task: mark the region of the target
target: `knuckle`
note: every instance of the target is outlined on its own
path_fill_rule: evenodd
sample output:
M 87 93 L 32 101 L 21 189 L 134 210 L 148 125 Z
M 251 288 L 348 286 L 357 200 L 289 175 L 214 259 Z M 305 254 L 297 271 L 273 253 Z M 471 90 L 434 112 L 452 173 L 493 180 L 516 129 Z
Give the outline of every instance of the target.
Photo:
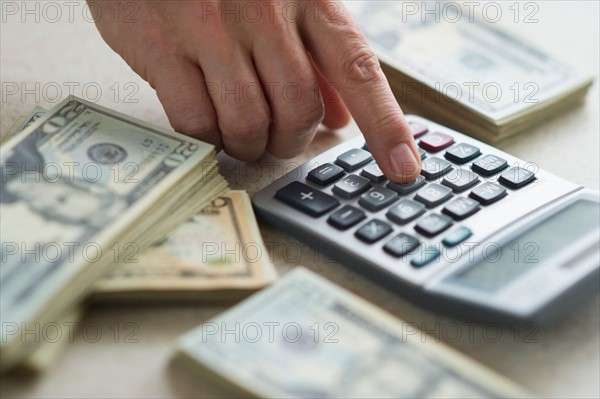
M 230 137 L 236 141 L 240 141 L 244 143 L 253 144 L 268 132 L 269 124 L 269 118 L 267 112 L 245 112 L 233 120 L 224 123 L 223 129 L 223 134 Z
M 176 131 L 195 137 L 202 137 L 217 131 L 216 120 L 212 117 L 206 114 L 199 113 L 197 114 L 186 114 L 186 118 L 178 118 L 173 120 L 171 124 Z
M 316 103 L 308 102 L 310 103 L 296 108 L 292 120 L 292 129 L 303 135 L 312 132 L 322 121 L 324 117 L 324 108 L 321 102 Z M 299 137 L 299 139 L 303 139 L 305 137 Z
M 367 43 L 359 29 L 356 27 L 352 26 L 346 29 L 344 35 L 346 39 L 347 47 L 343 53 L 341 59 L 342 71 L 344 75 L 343 78 L 347 81 L 354 84 L 368 83 L 377 82 L 383 79 L 383 73 L 379 62 L 376 56 Z

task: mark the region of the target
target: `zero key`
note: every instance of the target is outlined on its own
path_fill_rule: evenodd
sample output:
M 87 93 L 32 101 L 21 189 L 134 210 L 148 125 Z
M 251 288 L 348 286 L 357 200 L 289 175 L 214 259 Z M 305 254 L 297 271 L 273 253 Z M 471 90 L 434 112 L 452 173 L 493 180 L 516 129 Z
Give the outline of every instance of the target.
M 317 217 L 322 215 L 337 207 L 339 205 L 339 201 L 335 198 L 331 196 L 300 182 L 292 182 L 276 192 L 275 197 L 285 203 L 311 216 Z

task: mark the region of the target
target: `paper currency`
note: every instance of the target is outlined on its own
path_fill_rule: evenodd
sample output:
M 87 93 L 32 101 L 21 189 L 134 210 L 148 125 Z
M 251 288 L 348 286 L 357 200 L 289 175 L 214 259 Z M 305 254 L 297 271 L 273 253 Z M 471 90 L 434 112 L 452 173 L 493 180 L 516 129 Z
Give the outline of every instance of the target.
M 591 78 L 511 33 L 500 29 L 497 23 L 490 23 L 478 18 L 459 2 L 410 2 L 369 0 L 344 2 L 357 20 L 382 63 L 383 68 L 399 101 L 409 106 L 412 111 L 487 141 L 495 141 L 523 130 L 554 115 L 559 111 L 582 101 L 592 82 Z
M 0 311 L 2 324 L 0 350 L 0 368 L 4 370 L 21 361 L 40 344 L 35 335 L 26 331 L 36 331 L 57 320 L 87 294 L 98 277 L 136 251 L 142 251 L 191 217 L 211 199 L 225 190 L 226 182 L 219 176 L 214 159 L 214 147 L 183 135 L 159 128 L 74 97 L 70 97 L 49 111 L 0 148 L 1 165 L 0 218 L 2 266 L 0 270 Z
M 123 263 L 103 277 L 95 286 L 94 299 L 107 301 L 124 300 L 149 300 L 172 301 L 240 298 L 271 283 L 277 276 L 259 231 L 248 194 L 244 191 L 230 191 L 213 200 L 211 204 L 167 236 L 167 238 L 145 251 L 135 262 Z
M 19 116 L 16 120 L 12 126 L 2 137 L 0 144 L 5 142 L 16 135 L 21 132 L 27 127 L 39 119 L 47 110 L 37 105 L 27 116 L 23 115 Z
M 261 397 L 329 398 L 333 397 L 406 398 L 525 397 L 524 391 L 477 363 L 433 340 L 422 341 L 423 335 L 416 334 L 401 321 L 328 281 L 305 269 L 297 268 L 270 288 L 262 291 L 216 318 L 183 336 L 179 341 L 177 354 L 182 363 L 229 384 L 246 394 Z
M 76 326 L 83 314 L 83 307 L 79 306 L 66 312 L 64 316 L 59 319 L 55 325 L 60 327 L 51 332 L 55 335 L 48 335 L 42 344 L 21 363 L 18 366 L 18 371 L 26 373 L 41 373 L 49 369 L 54 363 L 64 348 L 71 342 L 73 336 L 69 333 L 71 326 Z M 67 332 L 63 333 L 60 329 L 67 326 Z

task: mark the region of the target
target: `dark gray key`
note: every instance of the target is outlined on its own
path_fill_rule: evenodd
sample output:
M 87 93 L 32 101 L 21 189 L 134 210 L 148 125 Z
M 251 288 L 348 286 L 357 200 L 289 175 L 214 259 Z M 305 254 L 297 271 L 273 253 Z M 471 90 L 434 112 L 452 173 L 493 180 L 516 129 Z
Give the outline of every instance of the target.
M 408 199 L 406 199 L 401 201 L 396 205 L 389 209 L 386 215 L 389 219 L 399 224 L 405 224 L 415 219 L 425 212 L 426 208 L 424 204 Z
M 463 164 L 467 162 L 472 160 L 480 155 L 481 153 L 479 148 L 469 144 L 464 143 L 460 143 L 448 149 L 445 154 L 446 158 L 453 162 Z
M 399 184 L 391 182 L 386 186 L 401 195 L 406 195 L 417 190 L 426 184 L 425 178 L 422 176 L 418 176 L 416 180 L 410 183 L 404 184 Z
M 398 194 L 396 192 L 386 188 L 381 187 L 377 187 L 363 194 L 359 200 L 359 204 L 369 211 L 376 212 L 386 207 L 398 198 Z
M 454 192 L 462 192 L 472 187 L 478 183 L 480 179 L 476 174 L 469 170 L 465 169 L 456 169 L 449 174 L 443 179 L 442 184 L 446 186 L 451 188 Z
M 419 222 L 415 227 L 416 231 L 428 237 L 433 237 L 449 228 L 453 224 L 452 219 L 447 216 L 436 214 L 430 214 Z
M 445 175 L 450 172 L 453 168 L 451 163 L 443 159 L 436 157 L 430 157 L 423 161 L 422 164 L 421 174 L 429 180 L 434 180 Z
M 418 239 L 405 233 L 401 233 L 389 241 L 384 245 L 383 249 L 390 254 L 396 257 L 401 257 L 411 252 L 421 245 Z
M 293 207 L 311 216 L 318 217 L 330 211 L 339 205 L 339 201 L 333 197 L 307 185 L 299 182 L 292 182 L 276 192 L 275 197 L 280 200 Z
M 485 155 L 485 156 L 476 161 L 472 165 L 472 170 L 481 175 L 486 176 L 491 176 L 499 172 L 508 167 L 507 161 L 501 158 L 494 155 Z
M 352 198 L 363 193 L 368 190 L 371 186 L 368 179 L 354 174 L 350 174 L 343 178 L 333 186 L 332 191 L 336 194 L 344 198 Z
M 529 170 L 519 167 L 514 167 L 507 170 L 500 175 L 498 182 L 507 187 L 514 189 L 518 189 L 523 187 L 527 185 L 535 180 L 535 174 Z
M 338 210 L 331 215 L 328 219 L 328 223 L 340 230 L 345 230 L 355 225 L 366 218 L 365 212 L 355 207 L 347 205 Z
M 379 240 L 389 234 L 392 230 L 392 228 L 389 224 L 377 219 L 373 219 L 362 226 L 356 231 L 355 235 L 360 239 L 368 243 L 373 243 Z
M 336 161 L 336 164 L 348 171 L 353 171 L 368 163 L 373 160 L 370 152 L 357 148 L 348 151 L 339 156 Z
M 343 169 L 336 165 L 330 163 L 326 163 L 316 168 L 309 172 L 307 176 L 307 180 L 322 186 L 326 186 L 336 181 L 341 178 L 345 174 Z
M 375 162 L 373 162 L 365 167 L 361 172 L 361 175 L 369 179 L 370 180 L 375 183 L 380 182 L 386 180 L 386 178 L 384 174 L 379 167 Z
M 416 194 L 415 199 L 416 200 L 424 204 L 429 208 L 433 208 L 443 203 L 447 200 L 452 196 L 452 189 L 436 183 L 433 183 L 423 188 Z
M 478 201 L 482 204 L 487 205 L 491 204 L 501 199 L 507 195 L 506 189 L 496 184 L 490 182 L 486 182 L 472 190 L 470 197 Z
M 465 197 L 457 197 L 457 198 L 448 203 L 444 208 L 442 212 L 450 216 L 456 220 L 462 220 L 474 214 L 481 209 L 479 202 L 469 198 Z

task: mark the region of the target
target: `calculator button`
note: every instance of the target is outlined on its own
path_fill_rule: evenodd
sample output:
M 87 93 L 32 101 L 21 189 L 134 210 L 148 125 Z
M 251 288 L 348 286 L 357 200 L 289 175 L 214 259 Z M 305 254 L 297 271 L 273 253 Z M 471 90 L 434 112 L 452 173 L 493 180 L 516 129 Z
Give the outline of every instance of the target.
M 443 159 L 436 157 L 432 157 L 427 159 L 422 162 L 421 173 L 423 176 L 429 180 L 434 180 L 445 175 L 450 172 L 453 168 L 451 163 Z
M 365 212 L 355 207 L 347 205 L 338 210 L 331 215 L 328 219 L 328 223 L 340 230 L 345 230 L 355 225 L 366 218 Z
M 373 243 L 379 240 L 387 235 L 392 231 L 392 227 L 388 224 L 382 221 L 377 219 L 373 219 L 358 229 L 355 234 L 359 239 L 368 243 Z
M 451 219 L 447 216 L 436 214 L 430 214 L 419 222 L 415 227 L 416 231 L 428 237 L 433 237 L 449 228 L 453 224 Z
M 513 189 L 518 189 L 523 187 L 535 180 L 535 174 L 530 171 L 520 167 L 514 167 L 507 170 L 500 175 L 498 182 L 507 187 Z
M 467 239 L 472 236 L 472 232 L 467 227 L 462 226 L 450 232 L 441 242 L 447 247 L 454 247 L 465 241 Z
M 426 208 L 424 204 L 409 199 L 405 199 L 400 202 L 396 205 L 389 209 L 386 215 L 389 219 L 399 224 L 405 224 L 415 219 L 419 216 L 425 212 Z
M 326 163 L 316 168 L 309 172 L 307 176 L 307 180 L 322 186 L 326 186 L 336 181 L 341 178 L 345 174 L 343 169 L 336 165 L 330 163 Z
M 380 182 L 385 180 L 386 178 L 384 174 L 376 163 L 374 162 L 365 167 L 360 174 L 375 183 Z
M 393 183 L 393 182 L 388 183 L 387 187 L 395 191 L 400 195 L 404 195 L 408 194 L 417 190 L 426 184 L 425 178 L 422 176 L 418 176 L 416 180 L 410 183 L 404 184 Z
M 491 176 L 505 169 L 508 165 L 507 161 L 503 159 L 493 155 L 486 155 L 480 159 L 476 161 L 472 164 L 472 170 L 483 176 Z
M 300 182 L 292 182 L 276 192 L 275 197 L 289 205 L 309 215 L 316 217 L 321 216 L 339 205 L 339 201 L 331 196 Z
M 414 255 L 411 261 L 411 265 L 416 268 L 419 268 L 427 265 L 435 260 L 439 257 L 441 253 L 439 249 L 432 245 L 422 248 L 417 252 Z
M 482 204 L 487 205 L 491 204 L 501 199 L 507 195 L 506 189 L 496 184 L 489 182 L 487 182 L 477 187 L 470 193 L 470 197 L 478 201 Z
M 364 150 L 370 152 L 370 151 L 367 144 L 365 143 L 362 148 Z
M 427 135 L 422 138 L 419 143 L 420 146 L 427 151 L 432 152 L 437 152 L 442 150 L 448 147 L 454 143 L 453 137 L 447 134 L 439 132 L 435 132 Z
M 428 132 L 428 128 L 424 124 L 417 122 L 413 121 L 409 121 L 409 126 L 414 137 L 416 138 L 423 135 Z
M 353 171 L 368 163 L 373 160 L 371 154 L 363 149 L 353 149 L 344 153 L 337 158 L 336 164 L 348 171 Z
M 443 179 L 442 184 L 446 186 L 451 188 L 455 192 L 462 192 L 470 188 L 475 185 L 479 182 L 479 178 L 476 174 L 469 170 L 465 169 L 457 169 L 450 173 Z
M 363 177 L 354 174 L 350 174 L 344 178 L 334 185 L 332 189 L 333 193 L 345 198 L 352 198 L 367 191 L 370 187 L 369 180 Z
M 405 233 L 401 233 L 393 238 L 384 245 L 383 249 L 390 254 L 396 257 L 401 257 L 411 252 L 420 246 L 420 243 L 418 239 Z
M 426 158 L 427 156 L 425 151 L 423 149 L 419 148 L 418 151 L 419 149 L 419 153 L 421 160 L 427 159 Z
M 429 208 L 433 208 L 441 204 L 447 200 L 452 196 L 452 189 L 446 187 L 439 184 L 434 183 L 430 184 L 422 189 L 416 194 L 415 199 L 416 200 L 424 204 Z
M 447 204 L 442 211 L 444 213 L 450 216 L 456 220 L 462 220 L 474 214 L 480 210 L 480 206 L 479 202 L 469 198 L 465 197 L 458 197 Z
M 386 207 L 398 198 L 398 194 L 396 192 L 386 188 L 381 187 L 377 187 L 362 195 L 359 200 L 359 204 L 366 209 L 373 212 L 376 212 Z
M 445 154 L 445 157 L 451 161 L 462 164 L 472 160 L 480 155 L 481 153 L 479 148 L 469 144 L 464 143 L 460 143 L 448 149 Z

